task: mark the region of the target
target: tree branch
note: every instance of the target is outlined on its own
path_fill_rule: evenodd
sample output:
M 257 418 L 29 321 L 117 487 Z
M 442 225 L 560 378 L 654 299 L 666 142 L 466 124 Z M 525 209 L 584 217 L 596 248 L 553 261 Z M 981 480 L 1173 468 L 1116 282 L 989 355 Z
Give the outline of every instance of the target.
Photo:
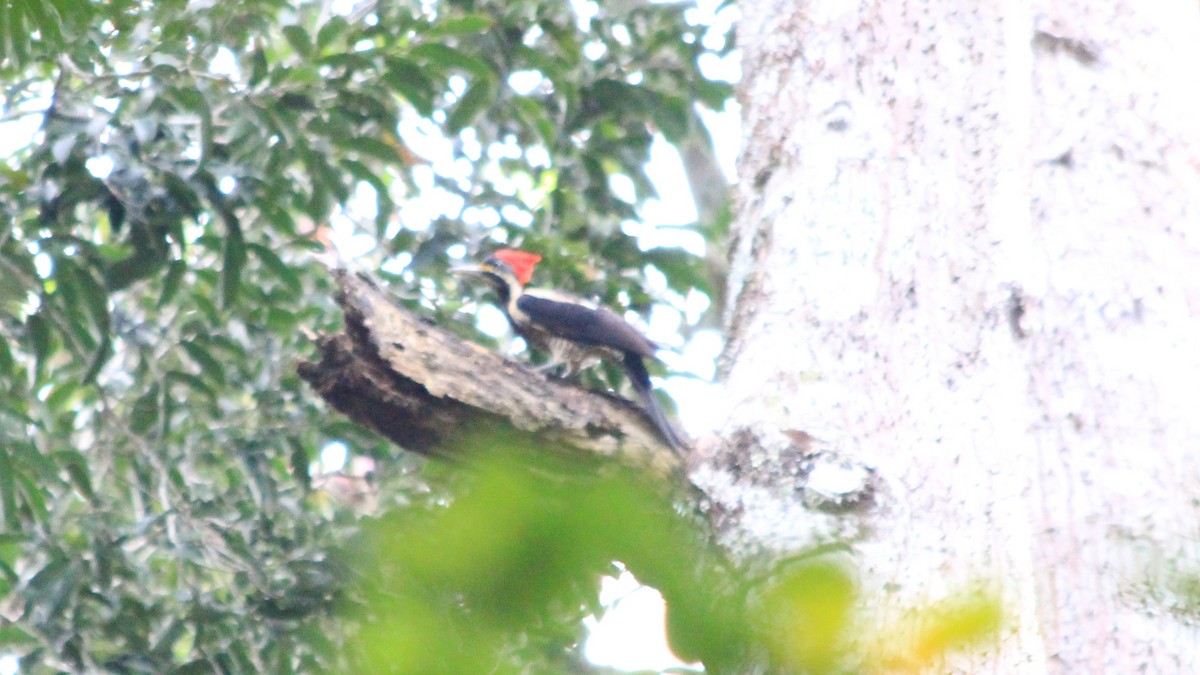
M 345 324 L 342 334 L 319 336 L 320 360 L 299 363 L 297 372 L 334 408 L 409 450 L 428 455 L 454 455 L 457 442 L 466 431 L 510 427 L 535 436 L 541 445 L 607 457 L 663 475 L 683 473 L 683 460 L 661 441 L 651 421 L 636 405 L 617 396 L 592 391 L 561 379 L 545 376 L 481 346 L 465 340 L 402 307 L 365 276 L 336 269 Z

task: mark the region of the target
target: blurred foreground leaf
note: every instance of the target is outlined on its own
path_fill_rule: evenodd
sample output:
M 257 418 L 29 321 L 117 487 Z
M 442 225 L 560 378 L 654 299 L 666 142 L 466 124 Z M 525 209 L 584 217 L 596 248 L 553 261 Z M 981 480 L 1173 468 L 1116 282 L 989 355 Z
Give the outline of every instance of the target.
M 710 543 L 698 518 L 680 514 L 661 485 L 649 484 L 627 469 L 588 461 L 575 464 L 559 458 L 532 461 L 527 454 L 513 452 L 511 439 L 493 438 L 473 443 L 483 460 L 473 466 L 452 505 L 432 511 L 405 509 L 384 516 L 366 526 L 362 541 L 347 549 L 346 559 L 360 581 L 346 608 L 364 624 L 351 646 L 364 672 L 418 673 L 519 672 L 531 661 L 551 670 L 577 660 L 582 638 L 580 621 L 594 606 L 601 576 L 612 571 L 613 561 L 620 560 L 640 579 L 660 589 L 666 596 L 673 626 L 683 626 L 681 636 L 698 658 L 718 663 L 744 661 L 748 636 L 743 613 L 743 593 L 717 548 Z M 546 631 L 553 624 L 575 626 L 572 631 Z
M 565 459 L 550 448 L 521 449 L 521 441 L 500 435 L 471 439 L 478 460 L 456 468 L 467 475 L 446 507 L 398 509 L 366 524 L 362 537 L 343 551 L 343 561 L 354 580 L 341 608 L 358 626 L 347 646 L 355 672 L 446 673 L 588 672 L 582 660 L 582 620 L 596 604 L 600 580 L 618 560 L 641 581 L 660 590 L 666 602 L 668 631 L 672 649 L 681 659 L 702 661 L 707 672 L 852 673 L 928 667 L 948 651 L 965 647 L 996 633 L 1000 620 L 999 603 L 991 596 L 965 595 L 913 613 L 920 619 L 888 630 L 876 651 L 864 652 L 864 629 L 854 612 L 860 601 L 854 572 L 842 560 L 817 552 L 732 563 L 712 540 L 703 518 L 683 506 L 677 494 L 629 470 L 610 464 Z

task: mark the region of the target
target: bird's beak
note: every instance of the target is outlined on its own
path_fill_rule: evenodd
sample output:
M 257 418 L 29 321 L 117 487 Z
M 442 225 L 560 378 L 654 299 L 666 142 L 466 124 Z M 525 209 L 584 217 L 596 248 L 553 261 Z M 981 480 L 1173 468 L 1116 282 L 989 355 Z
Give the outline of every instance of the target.
M 449 271 L 450 273 L 457 276 L 480 276 L 486 273 L 487 269 L 478 265 L 467 265 L 450 268 Z

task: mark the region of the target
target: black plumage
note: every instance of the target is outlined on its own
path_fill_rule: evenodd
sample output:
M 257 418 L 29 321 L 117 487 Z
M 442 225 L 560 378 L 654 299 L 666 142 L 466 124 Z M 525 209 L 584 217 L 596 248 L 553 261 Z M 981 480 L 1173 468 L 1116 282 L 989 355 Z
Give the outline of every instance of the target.
M 676 449 L 686 446 L 666 417 L 656 399 L 644 358 L 653 358 L 658 346 L 614 312 L 557 292 L 525 288 L 532 275 L 533 268 L 540 256 L 519 251 L 501 250 L 480 265 L 452 270 L 456 273 L 482 278 L 496 293 L 499 304 L 513 327 L 531 346 L 547 354 L 551 365 L 565 365 L 569 372 L 574 372 L 600 359 L 620 362 L 645 409 L 666 442 Z
M 517 308 L 528 316 L 530 320 L 555 336 L 583 345 L 607 347 L 647 357 L 653 356 L 658 347 L 618 315 L 602 307 L 593 308 L 582 304 L 542 297 L 532 290 L 521 295 L 516 302 Z

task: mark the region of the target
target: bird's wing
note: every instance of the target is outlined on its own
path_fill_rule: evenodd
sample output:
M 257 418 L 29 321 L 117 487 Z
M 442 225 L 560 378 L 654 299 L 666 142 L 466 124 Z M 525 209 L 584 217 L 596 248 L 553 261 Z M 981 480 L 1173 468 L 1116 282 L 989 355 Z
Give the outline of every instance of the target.
M 530 320 L 557 336 L 579 343 L 609 347 L 643 356 L 653 356 L 658 346 L 613 312 L 601 307 L 591 307 L 575 302 L 550 298 L 530 290 L 520 296 L 517 301 L 517 308 L 528 316 Z

